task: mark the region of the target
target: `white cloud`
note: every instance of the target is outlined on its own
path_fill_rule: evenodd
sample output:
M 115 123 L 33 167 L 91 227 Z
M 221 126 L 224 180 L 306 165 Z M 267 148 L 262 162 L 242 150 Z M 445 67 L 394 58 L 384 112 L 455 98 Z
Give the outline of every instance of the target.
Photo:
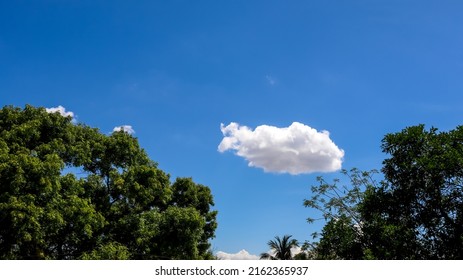
M 66 111 L 66 110 L 63 106 L 59 105 L 58 107 L 46 108 L 47 113 L 58 113 L 62 116 L 67 117 L 71 117 L 73 122 L 76 122 L 76 117 L 74 113 L 70 111 Z
M 131 125 L 124 125 L 120 126 L 114 127 L 113 132 L 119 131 L 123 131 L 129 134 L 134 134 L 135 132 L 135 131 L 132 127 Z
M 216 255 L 218 259 L 223 260 L 258 260 L 260 256 L 252 255 L 250 253 L 243 249 L 237 253 L 233 254 L 227 253 L 220 251 L 218 251 Z
M 291 256 L 293 257 L 302 252 L 302 251 L 301 247 L 297 246 L 296 247 L 292 247 L 290 250 L 291 252 Z M 275 257 L 276 253 L 275 250 L 271 249 L 272 250 L 267 251 L 267 255 L 268 254 L 271 256 Z
M 249 162 L 249 166 L 261 168 L 266 172 L 287 173 L 294 175 L 303 173 L 322 172 L 332 172 L 341 169 L 344 152 L 330 139 L 328 130 L 319 132 L 315 129 L 301 123 L 294 122 L 288 127 L 279 128 L 274 126 L 264 125 L 259 126 L 254 130 L 233 122 L 226 126 L 221 123 L 221 130 L 224 136 L 218 147 L 219 152 L 224 152 L 228 150 L 234 150 L 238 156 L 245 158 Z
M 301 251 L 301 247 L 298 246 L 296 247 L 291 248 L 291 253 L 293 257 L 298 254 L 301 253 L 302 249 Z
M 274 86 L 276 83 L 275 77 L 274 79 L 272 76 L 266 75 L 266 79 L 269 84 L 269 85 Z

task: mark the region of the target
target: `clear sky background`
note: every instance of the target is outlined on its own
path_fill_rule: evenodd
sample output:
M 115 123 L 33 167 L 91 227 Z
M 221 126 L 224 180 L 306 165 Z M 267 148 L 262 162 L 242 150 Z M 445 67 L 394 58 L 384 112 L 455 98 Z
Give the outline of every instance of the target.
M 219 225 L 213 243 L 213 250 L 234 254 L 244 249 L 254 256 L 268 250 L 267 241 L 278 235 L 291 234 L 300 241 L 309 240 L 317 225 L 307 225 L 306 218 L 315 213 L 301 205 L 310 195 L 310 188 L 319 174 L 329 178 L 340 177 L 339 168 L 379 169 L 385 156 L 380 149 L 381 138 L 387 133 L 399 131 L 407 126 L 423 123 L 446 131 L 463 123 L 463 1 L 390 0 L 338 1 L 333 0 L 279 1 L 200 1 L 14 1 L 0 0 L 0 105 L 56 107 L 60 105 L 74 114 L 76 120 L 98 128 L 105 133 L 111 133 L 116 126 L 130 125 L 142 146 L 154 161 L 174 179 L 179 176 L 188 177 L 211 188 L 215 199 Z

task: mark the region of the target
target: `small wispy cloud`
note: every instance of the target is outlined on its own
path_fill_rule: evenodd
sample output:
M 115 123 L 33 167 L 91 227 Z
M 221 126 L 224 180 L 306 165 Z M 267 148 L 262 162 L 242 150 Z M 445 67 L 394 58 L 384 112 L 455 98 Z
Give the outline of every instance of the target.
M 294 175 L 306 173 L 321 172 L 333 172 L 341 169 L 344 153 L 330 138 L 328 131 L 319 131 L 299 122 L 294 122 L 288 127 L 281 128 L 267 125 L 262 125 L 253 130 L 248 127 L 233 122 L 226 126 L 221 123 L 221 130 L 224 136 L 218 147 L 218 152 L 224 152 L 228 150 L 233 150 L 239 156 L 247 160 L 249 166 L 261 168 L 266 172 L 287 173 Z
M 269 75 L 266 75 L 266 79 L 269 85 L 273 86 L 276 85 L 277 82 L 275 78 Z
M 220 251 L 217 252 L 216 255 L 219 260 L 258 260 L 259 258 L 259 256 L 253 255 L 243 249 L 237 253 L 227 253 Z
M 121 125 L 123 126 L 118 126 L 114 127 L 113 132 L 122 131 L 123 131 L 129 134 L 134 134 L 135 132 L 135 131 L 131 125 Z
M 70 111 L 66 111 L 66 110 L 63 106 L 59 105 L 58 107 L 46 108 L 46 111 L 49 113 L 58 113 L 63 116 L 66 117 L 71 117 L 73 122 L 74 122 L 78 121 L 76 119 L 77 116 L 73 113 L 75 112 Z

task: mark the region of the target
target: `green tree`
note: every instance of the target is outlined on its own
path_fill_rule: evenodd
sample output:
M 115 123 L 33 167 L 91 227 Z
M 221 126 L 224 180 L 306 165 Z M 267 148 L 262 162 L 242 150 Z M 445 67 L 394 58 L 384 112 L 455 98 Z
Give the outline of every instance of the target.
M 376 258 L 384 259 L 463 259 L 463 129 L 462 125 L 448 132 L 438 132 L 436 128 L 427 129 L 422 125 L 407 128 L 397 133 L 387 134 L 384 138 L 382 144 L 382 150 L 391 156 L 383 161 L 384 183 L 378 188 L 372 188 L 367 191 L 364 201 L 360 208 L 365 221 L 363 228 L 369 247 L 371 255 Z
M 364 244 L 362 244 L 362 235 L 361 228 L 358 224 L 354 224 L 351 218 L 343 215 L 336 219 L 330 219 L 323 228 L 321 234 L 321 238 L 318 243 L 315 251 L 317 259 L 360 259 L 364 258 L 364 254 L 363 250 Z
M 328 184 L 320 177 L 320 185 L 312 188 L 313 197 L 305 202 L 305 206 L 320 210 L 326 223 L 322 230 L 319 242 L 311 243 L 316 253 L 316 258 L 333 259 L 463 259 L 463 125 L 448 132 L 440 132 L 435 128 L 426 130 L 423 124 L 406 128 L 400 132 L 388 134 L 382 140 L 382 151 L 390 156 L 383 161 L 382 172 L 385 178 L 378 184 L 371 178 L 371 172 L 360 172 L 355 169 L 349 173 L 343 172 L 351 178 L 351 187 L 338 187 L 339 179 L 332 184 Z M 309 223 L 316 219 L 310 218 Z
M 361 171 L 355 168 L 349 171 L 343 169 L 341 173 L 349 179 L 349 185 L 342 184 L 339 179 L 335 179 L 333 183 L 329 183 L 322 177 L 316 178 L 319 184 L 311 187 L 312 198 L 304 200 L 304 206 L 318 210 L 321 214 L 321 217 L 309 217 L 307 222 L 312 223 L 320 219 L 326 222 L 320 233 L 316 232 L 311 235 L 315 239 L 319 238 L 318 242 L 306 242 L 304 246 L 312 248 L 313 258 L 320 259 L 360 259 L 364 258 L 364 249 L 366 245 L 363 242 L 363 226 L 364 222 L 359 208 L 364 198 L 364 191 L 369 188 L 374 188 L 378 185 L 373 176 L 378 172 L 376 170 L 366 171 Z
M 262 253 L 260 257 L 261 259 L 282 260 L 289 260 L 293 259 L 292 253 L 291 250 L 292 249 L 298 246 L 298 244 L 297 240 L 293 239 L 291 239 L 292 235 L 284 235 L 282 239 L 278 236 L 275 237 L 274 240 L 271 240 L 267 243 L 270 249 L 273 253 L 273 254 L 266 253 Z
M 86 251 L 81 257 L 82 260 L 126 260 L 131 258 L 130 253 L 127 248 L 127 247 L 123 245 L 116 242 L 111 242 L 104 245 L 100 245 L 95 249 L 88 253 Z
M 212 211 L 210 206 L 214 206 L 213 197 L 209 188 L 203 185 L 194 183 L 192 178 L 177 178 L 175 182 L 172 185 L 173 194 L 172 196 L 171 205 L 182 208 L 193 208 L 198 211 L 204 223 L 201 227 L 202 231 L 196 244 L 200 252 L 210 252 L 208 253 L 204 253 L 204 258 L 210 259 L 214 257 L 210 250 L 209 240 L 215 236 L 214 233 L 217 226 L 216 218 L 217 214 L 217 211 Z
M 123 259 L 127 258 L 144 259 L 196 259 L 211 258 L 209 239 L 214 238 L 217 211 L 212 211 L 213 198 L 209 188 L 195 183 L 189 178 L 179 178 L 171 185 L 169 175 L 157 168 L 157 164 L 149 159 L 145 151 L 139 147 L 137 139 L 124 132 L 115 132 L 110 135 L 104 135 L 94 128 L 72 122 L 70 117 L 64 117 L 57 113 L 47 113 L 45 109 L 27 106 L 23 109 L 6 105 L 0 112 L 0 258 L 5 259 Z

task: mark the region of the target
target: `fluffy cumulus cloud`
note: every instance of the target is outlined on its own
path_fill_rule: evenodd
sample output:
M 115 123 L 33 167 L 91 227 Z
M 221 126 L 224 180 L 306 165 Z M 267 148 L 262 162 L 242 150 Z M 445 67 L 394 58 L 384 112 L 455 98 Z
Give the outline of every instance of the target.
M 304 124 L 295 122 L 288 127 L 281 128 L 267 125 L 262 125 L 252 129 L 233 122 L 226 126 L 221 123 L 221 130 L 224 136 L 218 147 L 219 152 L 224 152 L 230 150 L 235 151 L 236 155 L 245 158 L 248 162 L 250 166 L 261 168 L 266 172 L 287 173 L 294 175 L 299 174 L 317 172 L 332 172 L 341 169 L 344 153 L 331 139 L 328 131 L 319 131 Z
M 134 134 L 135 132 L 135 131 L 131 125 L 124 125 L 120 126 L 114 127 L 113 132 L 119 131 L 123 131 L 129 134 Z
M 74 123 L 76 120 L 75 115 L 74 113 L 70 111 L 66 111 L 66 110 L 63 106 L 59 105 L 58 107 L 46 108 L 46 111 L 49 113 L 58 113 L 63 116 L 66 117 L 71 117 Z
M 259 257 L 255 255 L 251 255 L 250 253 L 243 249 L 237 253 L 233 254 L 227 253 L 220 251 L 216 253 L 217 258 L 221 260 L 257 260 L 260 258 Z

